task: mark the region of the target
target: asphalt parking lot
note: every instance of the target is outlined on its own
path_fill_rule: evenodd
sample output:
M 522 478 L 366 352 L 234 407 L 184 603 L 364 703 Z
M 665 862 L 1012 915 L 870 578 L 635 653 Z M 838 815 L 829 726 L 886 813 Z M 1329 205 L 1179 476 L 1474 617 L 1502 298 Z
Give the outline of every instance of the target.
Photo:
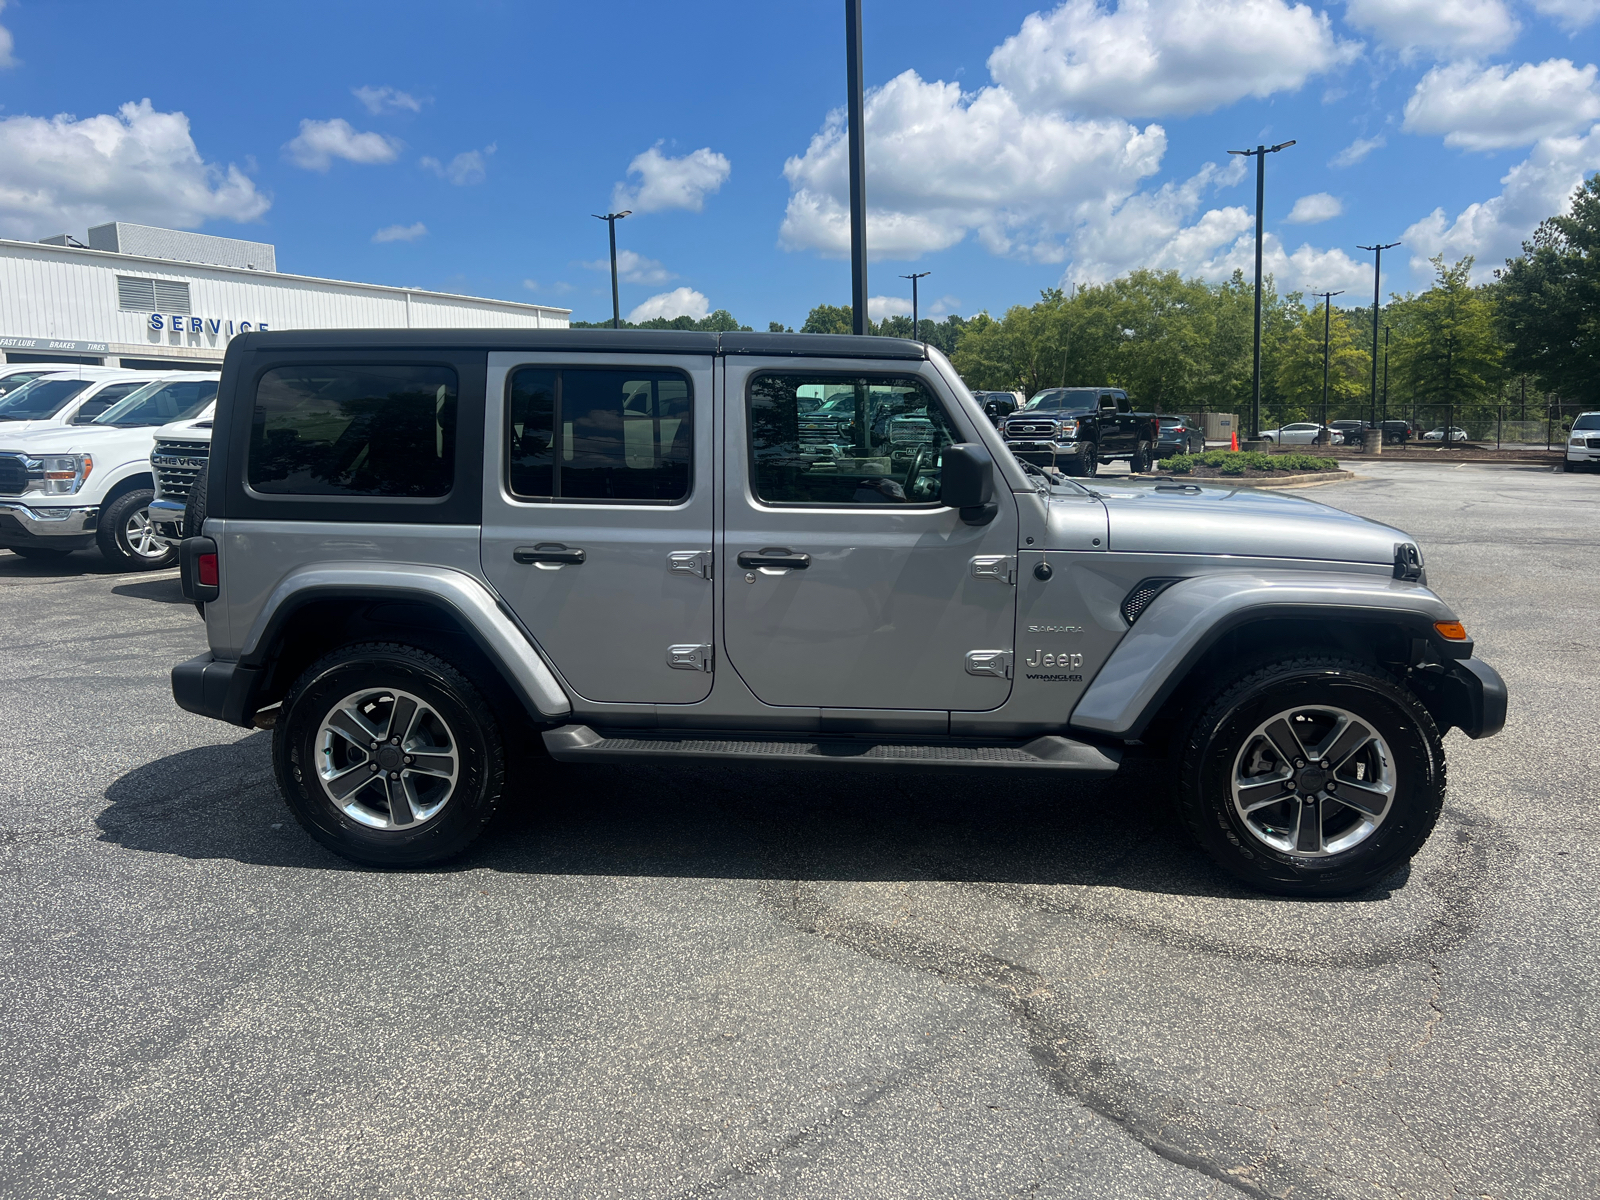
M 0 1028 L 0 1190 L 9 1196 L 758 1197 L 1590 1197 L 1600 1193 L 1597 978 L 1600 854 L 1592 744 L 1600 719 L 1600 479 L 1533 468 L 1358 464 L 1361 479 L 1300 494 L 1407 528 L 1422 541 L 1430 575 L 1512 689 L 1507 732 L 1481 744 L 1450 734 L 1450 793 L 1441 825 L 1408 872 L 1345 902 L 1293 902 L 1240 891 L 1202 861 L 1166 808 L 1161 773 L 1146 768 L 1102 784 L 994 783 L 920 777 L 891 780 L 728 769 L 556 768 L 459 864 L 408 875 L 358 870 L 317 848 L 284 813 L 270 780 L 268 737 L 190 716 L 171 704 L 167 670 L 205 645 L 173 574 L 109 575 L 90 552 L 47 566 L 0 553 L 0 928 L 6 1018 Z

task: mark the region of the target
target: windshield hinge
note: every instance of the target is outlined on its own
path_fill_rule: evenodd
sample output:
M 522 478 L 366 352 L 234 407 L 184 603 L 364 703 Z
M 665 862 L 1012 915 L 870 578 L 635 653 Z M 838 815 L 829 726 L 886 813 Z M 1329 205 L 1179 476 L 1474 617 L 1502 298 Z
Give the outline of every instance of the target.
M 971 559 L 971 573 L 974 578 L 988 578 L 1014 585 L 1016 581 L 1016 556 L 1005 555 L 991 556 L 976 556 Z

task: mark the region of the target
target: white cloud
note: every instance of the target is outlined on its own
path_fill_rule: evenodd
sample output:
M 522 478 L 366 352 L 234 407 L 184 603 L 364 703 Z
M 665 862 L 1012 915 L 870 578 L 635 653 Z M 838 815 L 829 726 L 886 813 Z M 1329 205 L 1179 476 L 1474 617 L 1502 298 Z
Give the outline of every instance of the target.
M 1141 117 L 1208 112 L 1248 96 L 1260 98 L 1300 88 L 1308 78 L 1353 58 L 1360 45 L 1336 40 L 1327 17 L 1302 4 L 1291 5 L 1282 0 L 1122 0 L 1113 12 L 1094 0 L 1068 0 L 1052 12 L 1028 15 L 1019 31 L 994 50 L 987 63 L 994 80 L 1011 91 L 1022 108 L 1059 110 L 1079 115 Z
M 910 316 L 912 312 L 912 304 L 909 297 L 880 296 L 869 297 L 868 308 L 869 319 L 880 322 L 887 316 Z
M 420 113 L 423 101 L 407 93 L 388 86 L 375 87 L 369 86 L 352 88 L 352 94 L 356 96 L 371 114 L 378 115 L 387 110 L 403 110 Z
M 974 230 L 990 252 L 1060 262 L 1066 251 L 1060 236 L 1109 201 L 1120 201 L 1158 168 L 1166 143 L 1165 132 L 1154 124 L 1142 130 L 1116 119 L 1070 121 L 1054 114 L 1024 114 L 1006 88 L 988 87 L 966 95 L 956 83 L 927 82 L 909 70 L 868 94 L 866 103 L 868 244 L 872 256 L 909 257 L 954 245 Z M 793 190 L 780 231 L 780 244 L 788 249 L 813 249 L 835 257 L 849 254 L 847 144 L 843 111 L 832 111 L 804 154 L 788 159 L 783 170 Z
M 1451 220 L 1440 207 L 1404 231 L 1403 240 L 1412 253 L 1413 270 L 1427 272 L 1427 259 L 1442 252 L 1450 262 L 1470 254 L 1477 258 L 1474 280 L 1486 282 L 1505 258 L 1515 256 L 1541 220 L 1568 209 L 1573 194 L 1586 176 L 1600 168 L 1600 124 L 1581 135 L 1541 139 L 1527 158 L 1502 177 L 1502 193 L 1485 201 L 1471 204 Z
M 1420 50 L 1459 54 L 1480 53 L 1504 48 L 1513 41 L 1520 27 L 1503 0 L 1346 0 L 1346 18 L 1353 26 L 1375 33 L 1384 44 L 1408 57 Z
M 671 291 L 650 297 L 631 311 L 626 318 L 629 322 L 638 323 L 657 318 L 670 319 L 685 315 L 700 320 L 709 314 L 709 301 L 704 294 L 686 287 L 680 287 Z
M 1580 30 L 1600 17 L 1600 0 L 1532 0 L 1532 5 L 1536 11 L 1553 18 L 1570 33 Z
M 425 157 L 419 160 L 419 165 L 457 186 L 466 186 L 482 183 L 486 177 L 486 159 L 495 153 L 498 144 L 492 143 L 480 151 L 476 150 L 459 153 L 447 164 L 442 164 L 437 158 Z
M 1328 164 L 1333 167 L 1344 168 L 1352 166 L 1362 161 L 1374 150 L 1386 146 L 1386 140 L 1381 134 L 1370 138 L 1358 138 L 1338 153 Z
M 0 68 L 7 68 L 16 65 L 17 60 L 13 56 L 14 43 L 12 34 L 4 27 L 0 25 Z M 4 9 L 6 0 L 0 0 L 0 12 Z
M 207 220 L 252 221 L 260 217 L 272 203 L 239 168 L 204 162 L 193 140 L 185 114 L 156 112 L 147 99 L 122 105 L 117 115 L 103 114 L 79 120 L 65 113 L 48 119 L 21 115 L 0 119 L 0 236 L 29 239 L 116 220 L 194 229 Z
M 1600 89 L 1596 89 L 1597 67 L 1593 64 L 1579 69 L 1568 59 L 1551 59 L 1539 64 L 1525 63 L 1509 73 L 1506 65 L 1482 67 L 1465 62 L 1434 68 L 1422 77 L 1406 105 L 1404 127 L 1408 133 L 1444 134 L 1446 145 L 1485 151 L 1530 144 L 1544 137 L 1574 132 L 1600 118 Z
M 658 144 L 632 159 L 627 174 L 640 176 L 639 186 L 632 188 L 621 182 L 615 184 L 612 201 L 613 211 L 631 210 L 637 214 L 678 208 L 697 212 L 702 211 L 706 194 L 717 192 L 731 174 L 731 164 L 726 157 L 706 147 L 676 159 L 661 154 Z
M 408 226 L 396 224 L 383 228 L 375 232 L 371 240 L 375 243 L 386 243 L 399 241 L 412 242 L 426 235 L 427 229 L 421 221 Z
M 1335 218 L 1343 214 L 1343 204 L 1338 198 L 1324 192 L 1311 194 L 1299 197 L 1286 220 L 1290 223 L 1299 224 L 1315 224 Z
M 630 283 L 649 285 L 661 284 L 677 277 L 665 268 L 661 262 L 643 256 L 631 250 L 624 249 L 617 252 L 617 262 L 619 278 Z M 583 263 L 584 267 L 610 273 L 610 259 L 606 258 Z
M 324 172 L 330 168 L 333 159 L 339 158 L 360 164 L 382 164 L 394 161 L 402 145 L 399 141 L 375 132 L 358 132 L 341 117 L 326 121 L 303 119 L 300 123 L 300 134 L 282 147 L 292 163 L 303 168 Z

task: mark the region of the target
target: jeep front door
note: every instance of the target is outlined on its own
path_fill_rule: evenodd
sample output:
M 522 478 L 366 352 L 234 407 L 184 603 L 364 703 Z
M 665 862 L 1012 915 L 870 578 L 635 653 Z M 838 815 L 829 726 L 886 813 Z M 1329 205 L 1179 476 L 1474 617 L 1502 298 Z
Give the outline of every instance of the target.
M 760 700 L 771 705 L 836 709 L 980 711 L 999 707 L 1009 695 L 1015 607 L 1016 503 L 996 473 L 997 512 L 987 524 L 969 524 L 938 500 L 942 449 L 952 443 L 979 441 L 969 413 L 953 404 L 931 365 L 911 360 L 898 370 L 840 360 L 814 366 L 730 356 L 726 361 L 725 517 L 719 586 L 724 597 L 724 640 L 729 664 Z M 826 446 L 808 437 L 803 417 L 821 408 L 845 415 Z
M 481 551 L 483 572 L 525 625 L 566 683 L 581 697 L 598 702 L 654 704 L 694 703 L 710 693 L 713 633 L 712 360 L 709 355 L 500 352 L 489 354 L 487 447 Z

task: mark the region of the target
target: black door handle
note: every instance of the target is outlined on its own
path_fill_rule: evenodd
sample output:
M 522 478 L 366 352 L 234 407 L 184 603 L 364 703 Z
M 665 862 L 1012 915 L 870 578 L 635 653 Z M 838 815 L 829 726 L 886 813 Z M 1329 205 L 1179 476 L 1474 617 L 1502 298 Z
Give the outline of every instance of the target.
M 579 565 L 586 561 L 585 551 L 580 548 L 572 548 L 560 543 L 543 543 L 530 547 L 516 547 L 513 556 L 516 562 L 524 565 L 542 563 Z
M 767 567 L 793 569 L 807 569 L 810 562 L 810 555 L 803 553 L 795 553 L 785 548 L 767 548 L 757 552 L 747 551 L 738 553 L 736 560 L 740 567 L 748 569 Z

